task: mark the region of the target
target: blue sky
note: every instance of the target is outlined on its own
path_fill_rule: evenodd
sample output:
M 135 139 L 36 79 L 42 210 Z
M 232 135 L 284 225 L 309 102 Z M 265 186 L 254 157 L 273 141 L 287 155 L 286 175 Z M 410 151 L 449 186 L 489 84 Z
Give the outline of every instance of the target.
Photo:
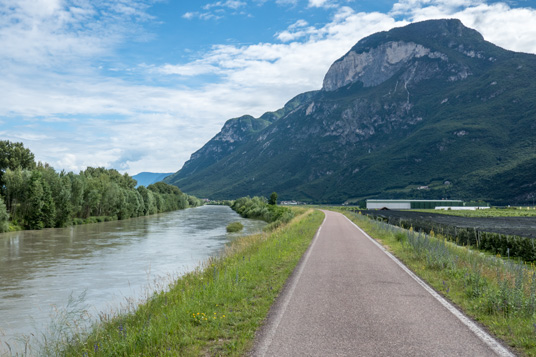
M 467 0 L 218 0 L 0 0 L 0 139 L 22 142 L 34 152 L 37 159 L 49 163 L 57 169 L 77 172 L 88 166 L 103 166 L 134 174 L 143 171 L 176 172 L 191 155 L 215 135 L 227 119 L 247 114 L 258 116 L 281 107 L 294 96 L 305 91 L 321 89 L 323 77 L 331 63 L 343 55 L 360 39 L 372 33 L 418 21 L 436 18 L 459 18 L 468 26 L 479 30 L 486 39 L 508 49 L 536 54 L 536 0 L 502 1 Z

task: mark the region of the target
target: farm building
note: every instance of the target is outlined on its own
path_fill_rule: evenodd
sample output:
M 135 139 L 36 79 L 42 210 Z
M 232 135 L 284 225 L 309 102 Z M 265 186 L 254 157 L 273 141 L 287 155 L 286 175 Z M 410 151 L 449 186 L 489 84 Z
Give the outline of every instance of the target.
M 463 201 L 459 200 L 389 200 L 371 199 L 366 201 L 366 205 L 367 209 L 380 209 L 385 208 L 395 210 L 420 209 L 434 209 L 438 206 L 445 207 L 449 207 L 462 206 L 464 205 Z

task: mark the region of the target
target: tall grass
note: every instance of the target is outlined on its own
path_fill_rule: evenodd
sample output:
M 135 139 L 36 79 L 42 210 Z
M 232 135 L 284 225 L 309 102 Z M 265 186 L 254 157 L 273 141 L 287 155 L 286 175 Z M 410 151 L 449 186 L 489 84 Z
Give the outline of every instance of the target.
M 323 213 L 316 211 L 309 211 L 291 220 L 289 224 L 271 232 L 242 238 L 233 242 L 221 257 L 211 258 L 195 271 L 181 277 L 165 290 L 154 294 L 147 302 L 126 313 L 113 316 L 101 316 L 101 321 L 85 334 L 75 331 L 68 341 L 62 340 L 60 345 L 54 342 L 54 350 L 51 354 L 43 347 L 44 355 L 93 356 L 163 356 L 242 355 L 250 349 L 256 332 L 293 269 L 309 245 L 323 218 Z
M 373 220 L 356 213 L 344 212 L 347 216 L 355 222 L 372 236 L 381 242 L 417 274 L 436 289 L 463 309 L 466 313 L 482 323 L 491 331 L 521 353 L 536 357 L 536 270 L 534 264 L 503 258 L 473 250 L 468 247 L 462 247 L 432 234 L 403 229 L 380 221 Z

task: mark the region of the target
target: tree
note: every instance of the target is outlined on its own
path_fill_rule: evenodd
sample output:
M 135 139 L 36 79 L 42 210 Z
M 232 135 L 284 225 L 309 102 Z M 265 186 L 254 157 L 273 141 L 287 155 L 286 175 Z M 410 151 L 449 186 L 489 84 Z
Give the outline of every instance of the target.
M 43 206 L 45 205 L 43 199 L 44 193 L 43 186 L 41 182 L 41 174 L 37 171 L 33 171 L 30 179 L 27 196 L 27 199 L 25 203 L 26 208 L 25 210 L 25 228 L 30 229 L 40 229 L 44 228 L 43 217 Z
M 42 210 L 41 214 L 42 220 L 42 224 L 44 228 L 51 228 L 55 227 L 56 223 L 56 212 L 55 203 L 53 199 L 51 190 L 49 185 L 46 181 L 42 181 L 41 184 L 43 192 L 41 200 L 42 202 Z
M 0 196 L 0 232 L 7 232 L 9 229 L 9 221 L 8 223 L 9 216 L 6 207 L 2 198 Z
M 5 140 L 0 142 L 0 189 L 3 193 L 5 183 L 3 179 L 3 175 L 7 169 L 15 170 L 17 168 L 30 170 L 36 168 L 35 159 L 33 153 L 29 149 L 25 148 L 22 143 L 14 143 Z
M 31 172 L 27 170 L 23 170 L 20 168 L 14 169 L 16 170 L 7 169 L 3 176 L 4 182 L 5 203 L 8 211 L 10 213 L 12 221 L 17 221 L 20 216 L 24 215 L 24 205 L 28 191 L 28 185 L 30 180 Z
M 272 195 L 271 193 L 270 198 L 268 204 L 273 205 L 277 205 L 277 200 L 278 196 L 276 192 L 272 192 Z

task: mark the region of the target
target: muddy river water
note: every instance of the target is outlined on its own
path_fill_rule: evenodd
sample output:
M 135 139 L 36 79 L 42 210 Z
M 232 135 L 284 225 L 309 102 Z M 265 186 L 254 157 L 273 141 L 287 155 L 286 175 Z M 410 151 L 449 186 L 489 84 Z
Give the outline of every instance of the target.
M 117 311 L 127 305 L 129 301 L 138 301 L 157 288 L 162 288 L 175 277 L 193 269 L 210 256 L 218 255 L 236 235 L 226 233 L 226 224 L 239 220 L 246 228 L 241 234 L 257 232 L 262 230 L 263 222 L 243 219 L 226 206 L 204 206 L 196 208 L 128 220 L 38 231 L 29 231 L 0 234 L 0 346 L 0 355 L 6 351 L 7 342 L 13 349 L 22 336 L 44 332 L 58 315 L 75 308 L 85 308 L 93 315 Z

